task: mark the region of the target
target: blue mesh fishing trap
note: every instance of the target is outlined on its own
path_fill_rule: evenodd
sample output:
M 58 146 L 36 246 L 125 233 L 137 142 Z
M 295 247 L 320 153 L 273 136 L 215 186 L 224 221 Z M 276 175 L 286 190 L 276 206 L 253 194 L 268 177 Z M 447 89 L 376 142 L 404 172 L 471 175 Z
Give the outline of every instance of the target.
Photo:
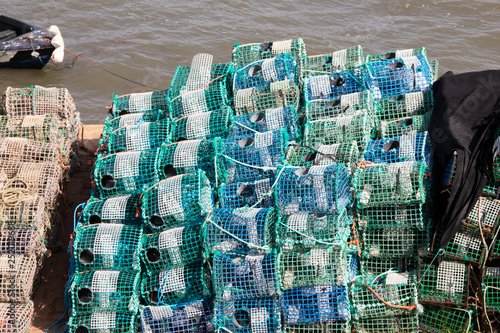
M 283 323 L 286 325 L 311 324 L 323 322 L 341 321 L 350 320 L 350 309 L 348 289 L 344 286 L 318 285 L 316 286 L 302 287 L 286 290 L 281 296 L 281 304 L 283 315 Z
M 76 264 L 76 272 L 81 272 L 93 270 L 109 270 L 132 271 L 140 270 L 140 262 L 139 258 L 140 242 L 142 235 L 142 228 L 120 224 L 99 224 L 80 227 L 77 231 L 73 247 L 73 251 Z
M 205 138 L 211 140 L 217 137 L 227 137 L 230 131 L 232 112 L 231 107 L 226 106 L 217 111 L 212 111 L 193 114 L 177 119 L 172 125 L 172 142 L 175 142 L 183 140 L 192 140 Z
M 225 253 L 245 253 L 269 251 L 275 244 L 275 232 L 277 216 L 274 208 L 250 208 L 241 210 L 219 209 L 214 209 L 204 224 L 204 231 L 205 247 L 206 251 L 211 253 L 218 251 Z
M 222 184 L 219 188 L 219 194 L 220 206 L 225 208 L 232 209 L 241 208 L 247 206 L 251 206 L 257 208 L 269 208 L 274 206 L 274 198 L 272 186 L 273 180 L 272 178 L 270 179 L 266 179 L 248 182 L 237 182 Z
M 238 300 L 231 302 L 215 302 L 215 324 L 219 331 L 225 331 L 243 333 L 266 332 L 281 332 L 281 318 L 280 303 L 277 298 L 262 298 L 260 299 Z
M 142 333 L 208 333 L 214 331 L 213 322 L 213 302 L 209 299 L 200 301 L 196 301 L 184 304 L 175 305 L 171 306 L 167 305 L 163 306 L 147 306 L 142 308 L 140 312 Z
M 297 122 L 298 116 L 296 109 L 292 104 L 290 106 L 268 109 L 263 112 L 245 115 L 236 116 L 233 118 L 232 135 L 236 137 L 240 136 L 249 135 L 255 132 L 265 132 L 271 130 L 276 130 L 283 128 L 287 133 L 290 140 L 297 141 L 300 137 L 300 128 Z
M 140 224 L 142 221 L 139 210 L 140 194 L 129 194 L 127 195 L 110 197 L 106 199 L 89 201 L 85 206 L 82 215 L 83 224 L 113 223 L 126 224 Z
M 155 112 L 167 112 L 170 92 L 169 90 L 160 90 L 158 91 L 139 93 L 134 93 L 126 95 L 116 96 L 113 98 L 112 113 L 113 117 L 118 117 L 123 115 L 132 113 Z
M 208 89 L 202 89 L 196 90 L 179 95 L 178 97 L 172 100 L 169 106 L 169 114 L 172 119 L 178 119 L 193 114 L 214 111 L 218 111 L 230 105 L 229 95 L 224 86 L 215 86 Z
M 300 213 L 311 213 L 326 214 L 337 213 L 350 202 L 350 187 L 349 183 L 350 179 L 347 169 L 343 164 L 334 164 L 325 166 L 295 167 L 286 166 L 280 169 L 275 192 L 277 206 L 280 212 L 285 215 Z
M 69 319 L 68 324 L 68 333 L 80 333 L 84 332 L 93 333 L 103 332 L 114 333 L 135 333 L 138 329 L 136 313 L 118 312 L 95 312 L 88 314 L 72 314 Z
M 215 295 L 215 299 L 219 301 L 229 302 L 237 300 L 250 299 L 257 299 L 277 296 L 279 288 L 278 284 L 277 273 L 276 252 L 263 255 L 232 255 L 219 252 L 215 252 L 213 262 L 213 280 Z
M 274 176 L 276 167 L 285 163 L 285 161 L 288 138 L 285 131 L 281 130 L 259 133 L 255 133 L 251 135 L 220 140 L 216 141 L 217 153 L 217 175 L 220 181 L 227 182 L 244 182 L 260 180 Z
M 299 39 L 294 39 L 270 42 L 269 40 L 262 43 L 253 43 L 241 45 L 237 43 L 233 46 L 232 56 L 233 62 L 237 68 L 257 61 L 274 57 L 277 55 L 285 53 L 290 53 L 298 65 L 302 58 L 306 55 L 305 45 L 302 39 L 298 38 Z
M 199 170 L 191 174 L 183 174 L 171 177 L 161 181 L 144 190 L 142 200 L 142 214 L 144 221 L 148 225 L 151 230 L 160 231 L 176 226 L 185 225 L 193 223 L 201 223 L 204 219 L 206 215 L 212 208 L 213 203 L 210 184 L 203 171 Z

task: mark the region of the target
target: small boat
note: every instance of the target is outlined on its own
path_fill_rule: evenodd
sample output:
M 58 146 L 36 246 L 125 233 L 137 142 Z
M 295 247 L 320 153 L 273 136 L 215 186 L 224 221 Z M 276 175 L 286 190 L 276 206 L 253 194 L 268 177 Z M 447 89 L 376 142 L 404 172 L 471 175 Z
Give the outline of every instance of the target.
M 21 68 L 41 69 L 51 60 L 56 64 L 62 62 L 64 55 L 64 42 L 58 27 L 54 25 L 46 30 L 38 28 L 21 21 L 0 14 L 0 67 Z

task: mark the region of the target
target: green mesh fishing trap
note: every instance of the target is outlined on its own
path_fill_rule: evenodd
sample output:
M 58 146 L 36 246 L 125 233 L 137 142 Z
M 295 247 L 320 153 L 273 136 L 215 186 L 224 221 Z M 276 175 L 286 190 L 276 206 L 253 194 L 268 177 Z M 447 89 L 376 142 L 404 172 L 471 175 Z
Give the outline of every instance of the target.
M 80 227 L 77 231 L 73 247 L 73 253 L 75 258 L 76 268 L 76 272 L 82 272 L 92 270 L 109 270 L 132 271 L 140 270 L 140 262 L 139 258 L 140 242 L 142 235 L 142 228 L 120 224 L 99 224 Z
M 358 228 L 362 230 L 369 229 L 400 228 L 416 228 L 423 231 L 429 224 L 429 207 L 424 204 L 418 204 L 410 205 L 403 204 L 399 205 L 381 206 L 372 207 L 356 211 L 358 214 Z
M 169 229 L 160 233 L 146 235 L 142 237 L 141 258 L 148 274 L 153 274 L 174 266 L 182 266 L 198 262 L 202 260 L 203 248 L 203 241 L 201 231 L 201 225 L 189 225 L 191 226 L 180 227 Z
M 360 45 L 344 49 L 327 54 L 321 55 L 307 56 L 301 57 L 301 73 L 303 78 L 314 76 L 334 73 L 353 69 L 362 65 L 364 61 L 362 48 Z
M 262 86 L 238 90 L 234 95 L 234 110 L 236 115 L 245 115 L 264 112 L 269 109 L 273 109 L 288 106 L 294 106 L 297 111 L 299 109 L 300 101 L 300 91 L 298 86 L 291 80 L 275 81 Z
M 378 134 L 379 138 L 389 138 L 396 137 L 411 133 L 418 133 L 427 131 L 428 129 L 431 117 L 431 113 L 425 113 L 427 114 L 406 117 L 395 120 L 390 121 L 382 122 L 379 128 Z
M 275 208 L 247 208 L 235 210 L 216 208 L 209 216 L 205 222 L 203 231 L 205 242 L 205 250 L 210 253 L 217 251 L 225 253 L 241 253 L 260 252 L 267 251 L 275 245 L 277 216 Z
M 298 65 L 302 58 L 306 56 L 306 50 L 305 45 L 302 39 L 298 38 L 299 39 L 294 39 L 270 42 L 269 40 L 262 43 L 254 43 L 241 45 L 237 43 L 234 45 L 232 53 L 232 60 L 236 68 L 262 60 L 272 58 L 280 54 L 286 53 L 290 53 Z
M 485 250 L 480 233 L 478 231 L 468 230 L 461 227 L 455 234 L 445 247 L 444 250 L 444 256 L 452 260 L 456 260 L 465 261 L 477 266 L 480 266 L 485 259 Z
M 493 246 L 493 248 L 489 254 L 489 259 L 493 260 L 494 259 L 500 259 L 500 239 L 498 238 L 494 241 Z
M 348 116 L 341 116 L 331 119 L 319 120 L 306 123 L 304 130 L 304 143 L 309 146 L 322 145 L 329 145 L 339 143 L 343 143 L 355 141 L 358 145 L 360 151 L 364 150 L 365 145 L 371 138 L 371 134 L 375 126 L 374 120 L 369 115 L 366 110 L 364 110 Z
M 407 49 L 394 51 L 390 51 L 386 53 L 372 55 L 368 54 L 366 56 L 366 62 L 384 61 L 392 59 L 396 59 L 414 56 L 426 55 L 426 51 L 425 47 L 420 47 L 422 48 Z
M 2 324 L 0 327 L 0 333 L 8 333 L 17 332 L 22 333 L 27 332 L 31 325 L 32 320 L 34 315 L 34 305 L 31 299 L 29 302 L 16 304 L 12 303 L 0 303 L 0 321 Z
M 479 231 L 479 226 L 481 225 L 483 233 L 488 237 L 492 237 L 496 231 L 498 227 L 500 219 L 500 200 L 490 198 L 481 196 L 476 202 L 472 210 L 468 215 L 464 221 L 463 227 L 469 229 Z
M 351 324 L 350 320 L 344 322 L 327 322 L 316 324 L 308 324 L 296 325 L 290 326 L 284 325 L 284 331 L 282 332 L 289 333 L 321 333 L 325 332 L 334 333 L 352 333 Z
M 422 115 L 429 112 L 432 112 L 434 104 L 433 95 L 431 90 L 428 91 L 411 93 L 404 94 L 383 99 L 377 102 L 374 111 L 375 116 L 384 122 L 398 120 L 402 118 L 410 117 L 418 115 Z
M 360 154 L 355 140 L 350 142 L 338 143 L 329 145 L 317 144 L 311 147 L 306 144 L 297 145 L 289 150 L 287 160 L 290 165 L 300 167 L 308 167 L 316 165 L 344 164 L 347 168 L 350 175 L 355 170 L 356 166 L 360 159 Z
M 194 333 L 208 333 L 214 331 L 213 316 L 213 303 L 210 299 L 172 306 L 151 306 L 143 307 L 140 312 L 142 332 L 147 333 L 175 333 L 179 332 Z
M 488 182 L 482 191 L 482 196 L 498 199 L 500 198 L 500 182 L 497 182 L 492 178 L 488 180 Z
M 377 276 L 385 273 L 389 271 L 409 272 L 410 279 L 413 279 L 412 274 L 416 280 L 419 264 L 417 256 L 410 258 L 386 258 L 382 259 L 372 258 L 364 258 L 360 260 L 360 264 L 361 274 L 367 276 Z
M 168 109 L 170 91 L 168 90 L 162 90 L 150 92 L 139 93 L 135 93 L 117 96 L 113 97 L 112 114 L 114 118 L 128 114 L 136 113 L 155 112 L 159 114 L 166 113 Z
M 261 299 L 267 297 L 277 297 L 279 288 L 277 274 L 276 251 L 263 255 L 234 255 L 218 252 L 214 252 L 213 263 L 213 273 L 214 297 L 216 301 L 230 302 L 238 300 L 249 299 Z
M 82 213 L 83 224 L 114 223 L 127 224 L 132 224 L 136 225 L 142 222 L 139 209 L 140 195 L 138 194 L 129 194 L 127 195 L 110 197 L 110 198 L 99 200 L 91 200 L 86 204 Z
M 500 267 L 486 267 L 483 274 L 482 279 L 482 284 L 484 296 L 484 305 L 487 311 L 499 312 L 500 306 Z
M 300 251 L 306 248 L 318 247 L 322 245 L 332 246 L 332 248 L 345 248 L 350 232 L 350 226 L 352 218 L 346 209 L 341 209 L 339 213 L 329 214 L 323 214 L 303 213 L 288 215 L 281 215 L 277 227 L 277 243 L 281 246 L 282 252 L 295 251 Z
M 281 332 L 281 318 L 280 303 L 277 298 L 262 298 L 260 299 L 238 300 L 231 302 L 216 302 L 215 307 L 214 320 L 216 328 L 221 332 L 234 332 L 243 333 L 266 332 Z
M 227 90 L 224 86 L 214 86 L 213 88 L 205 89 L 200 89 L 184 93 L 171 101 L 169 111 L 170 118 L 177 119 L 194 114 L 220 110 L 226 108 L 231 105 Z
M 193 264 L 184 266 L 175 266 L 153 274 L 143 274 L 141 285 L 141 294 L 143 299 L 147 305 L 171 305 L 193 301 L 210 297 L 210 293 L 208 285 L 209 281 L 207 270 L 202 264 Z
M 357 207 L 360 209 L 379 206 L 385 206 L 393 204 L 415 204 L 424 203 L 426 199 L 426 181 L 425 177 L 426 165 L 422 162 L 401 162 L 399 163 L 370 165 L 365 168 L 360 168 L 356 170 L 354 177 L 355 194 L 357 199 Z
M 367 258 L 385 258 L 408 257 L 414 257 L 420 254 L 425 254 L 429 246 L 429 239 L 427 230 L 422 231 L 416 228 L 400 227 L 388 227 L 381 229 L 366 229 L 363 233 L 363 256 Z
M 62 153 L 59 148 L 51 143 L 40 142 L 24 138 L 4 137 L 6 138 L 0 138 L 0 160 L 9 160 L 21 162 L 51 162 L 62 161 Z
M 162 180 L 176 175 L 192 173 L 199 169 L 203 170 L 211 183 L 215 184 L 215 147 L 212 141 L 204 139 L 198 140 L 189 140 L 168 144 L 162 145 L 158 151 L 155 163 L 155 172 L 157 179 Z
M 373 97 L 369 90 L 362 91 L 343 95 L 329 99 L 318 99 L 310 101 L 305 104 L 305 113 L 307 121 L 311 122 L 313 121 L 330 119 L 341 116 L 345 116 L 355 114 L 359 111 L 366 110 L 369 115 L 373 115 L 375 108 Z
M 20 303 L 29 301 L 32 295 L 36 274 L 38 270 L 38 261 L 36 254 L 27 255 L 13 254 L 10 251 L 9 254 L 0 254 L 0 302 Z
M 436 306 L 425 306 L 423 314 L 420 315 L 419 322 L 419 328 L 421 332 L 440 333 L 446 333 L 450 332 L 463 333 L 467 333 L 472 332 L 474 325 L 472 321 L 472 311 L 464 309 Z
M 71 307 L 72 314 L 90 314 L 94 312 L 106 312 L 137 313 L 139 306 L 139 294 L 140 272 L 100 271 L 92 271 L 75 274 L 70 287 Z
M 164 143 L 169 143 L 170 137 L 170 121 L 166 119 L 158 122 L 142 122 L 138 124 L 128 125 L 117 129 L 110 133 L 107 137 L 102 139 L 101 141 L 103 148 L 108 154 L 112 154 L 120 152 L 138 151 L 149 150 L 153 150 L 159 147 Z
M 342 164 L 332 164 L 324 166 L 298 167 L 284 166 L 279 171 L 279 177 L 275 189 L 276 204 L 281 214 L 287 215 L 299 213 L 303 213 L 330 214 L 340 212 L 350 201 L 350 178 L 346 167 Z
M 242 208 L 246 206 L 250 206 L 254 208 L 267 208 L 274 207 L 275 204 L 272 186 L 272 179 L 265 179 L 261 180 L 248 182 L 235 182 L 223 184 L 218 188 L 220 207 L 231 209 Z
M 126 114 L 119 116 L 115 117 L 111 116 L 106 118 L 104 127 L 102 137 L 106 137 L 113 132 L 118 129 L 130 125 L 136 125 L 141 124 L 145 122 L 157 122 L 162 120 L 167 116 L 164 112 L 160 110 L 156 111 L 147 111 L 143 112 Z
M 245 115 L 238 115 L 233 118 L 232 131 L 232 136 L 236 137 L 239 136 L 249 135 L 253 132 L 265 132 L 271 130 L 277 130 L 281 128 L 285 129 L 291 141 L 299 141 L 301 131 L 297 122 L 298 120 L 298 116 L 296 108 L 292 105 L 284 107 L 280 107 L 272 109 L 268 109 L 262 112 Z
M 381 276 L 361 278 L 359 277 L 352 281 L 350 291 L 353 308 L 353 316 L 356 320 L 403 315 L 417 314 L 418 296 L 416 281 L 409 279 L 408 273 L 401 273 L 389 272 Z
M 466 263 L 445 260 L 440 263 L 438 267 L 420 262 L 419 269 L 419 298 L 420 302 L 467 306 L 468 302 L 468 293 L 469 269 Z
M 429 61 L 429 64 L 431 68 L 433 79 L 434 82 L 437 81 L 437 80 L 439 76 L 438 70 L 439 68 L 439 61 L 436 59 L 431 59 L 427 61 Z
M 230 89 L 230 81 L 229 77 L 233 70 L 233 62 L 217 64 L 213 64 L 213 55 L 201 53 L 194 56 L 191 63 L 191 66 L 179 66 L 176 71 L 172 80 L 170 88 L 172 100 L 180 94 L 183 94 L 197 90 L 205 89 L 209 90 L 212 89 L 221 90 Z
M 192 174 L 187 174 L 177 175 L 163 180 L 144 190 L 142 201 L 142 214 L 144 221 L 152 231 L 161 231 L 171 227 L 196 223 L 201 223 L 213 206 L 212 196 L 210 184 L 203 171 L 198 171 Z
M 413 333 L 418 332 L 419 326 L 419 318 L 417 314 L 413 315 L 401 315 L 386 317 L 378 317 L 366 319 L 358 320 L 354 320 L 352 325 L 357 333 L 404 333 Z
M 68 324 L 68 333 L 99 333 L 103 332 L 110 333 L 132 333 L 137 332 L 138 328 L 136 315 L 135 313 L 119 312 L 99 312 L 97 311 L 89 314 L 72 314 L 69 319 Z
M 123 195 L 140 192 L 143 186 L 155 181 L 155 167 L 156 151 L 138 151 L 136 152 L 129 152 L 117 153 L 101 157 L 96 160 L 94 170 L 94 179 L 101 198 L 104 198 L 117 195 Z
M 225 106 L 219 110 L 194 114 L 177 119 L 172 125 L 172 129 L 171 138 L 172 142 L 175 142 L 183 140 L 192 140 L 205 138 L 211 140 L 217 137 L 227 137 L 230 131 L 232 112 L 230 107 Z
M 274 176 L 276 167 L 285 164 L 286 151 L 288 142 L 288 138 L 285 130 L 278 130 L 261 133 L 253 133 L 252 135 L 216 140 L 217 160 L 217 176 L 220 182 L 243 182 L 260 180 Z

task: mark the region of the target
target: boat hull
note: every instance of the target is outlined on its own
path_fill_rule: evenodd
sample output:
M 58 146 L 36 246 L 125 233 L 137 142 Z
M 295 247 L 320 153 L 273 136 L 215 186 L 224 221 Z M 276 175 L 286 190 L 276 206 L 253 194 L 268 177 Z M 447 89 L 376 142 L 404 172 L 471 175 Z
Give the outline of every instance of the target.
M 40 55 L 34 58 L 32 54 L 33 50 L 21 50 L 16 52 L 14 56 L 7 61 L 0 61 L 0 67 L 5 68 L 13 68 L 36 69 L 42 69 L 50 60 L 54 48 L 39 49 L 35 51 Z

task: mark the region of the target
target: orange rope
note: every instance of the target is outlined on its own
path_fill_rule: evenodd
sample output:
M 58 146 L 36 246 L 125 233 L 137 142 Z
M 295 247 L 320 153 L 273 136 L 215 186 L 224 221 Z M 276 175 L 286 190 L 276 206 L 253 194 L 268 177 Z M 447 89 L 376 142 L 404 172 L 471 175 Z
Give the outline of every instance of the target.
M 409 311 L 411 311 L 417 308 L 417 306 L 418 305 L 414 304 L 407 306 L 401 305 L 397 305 L 389 303 L 382 298 L 372 287 L 362 283 L 358 281 L 353 281 L 353 283 L 361 284 L 364 286 L 374 294 L 377 298 L 378 299 L 386 305 L 393 308 L 402 309 Z

